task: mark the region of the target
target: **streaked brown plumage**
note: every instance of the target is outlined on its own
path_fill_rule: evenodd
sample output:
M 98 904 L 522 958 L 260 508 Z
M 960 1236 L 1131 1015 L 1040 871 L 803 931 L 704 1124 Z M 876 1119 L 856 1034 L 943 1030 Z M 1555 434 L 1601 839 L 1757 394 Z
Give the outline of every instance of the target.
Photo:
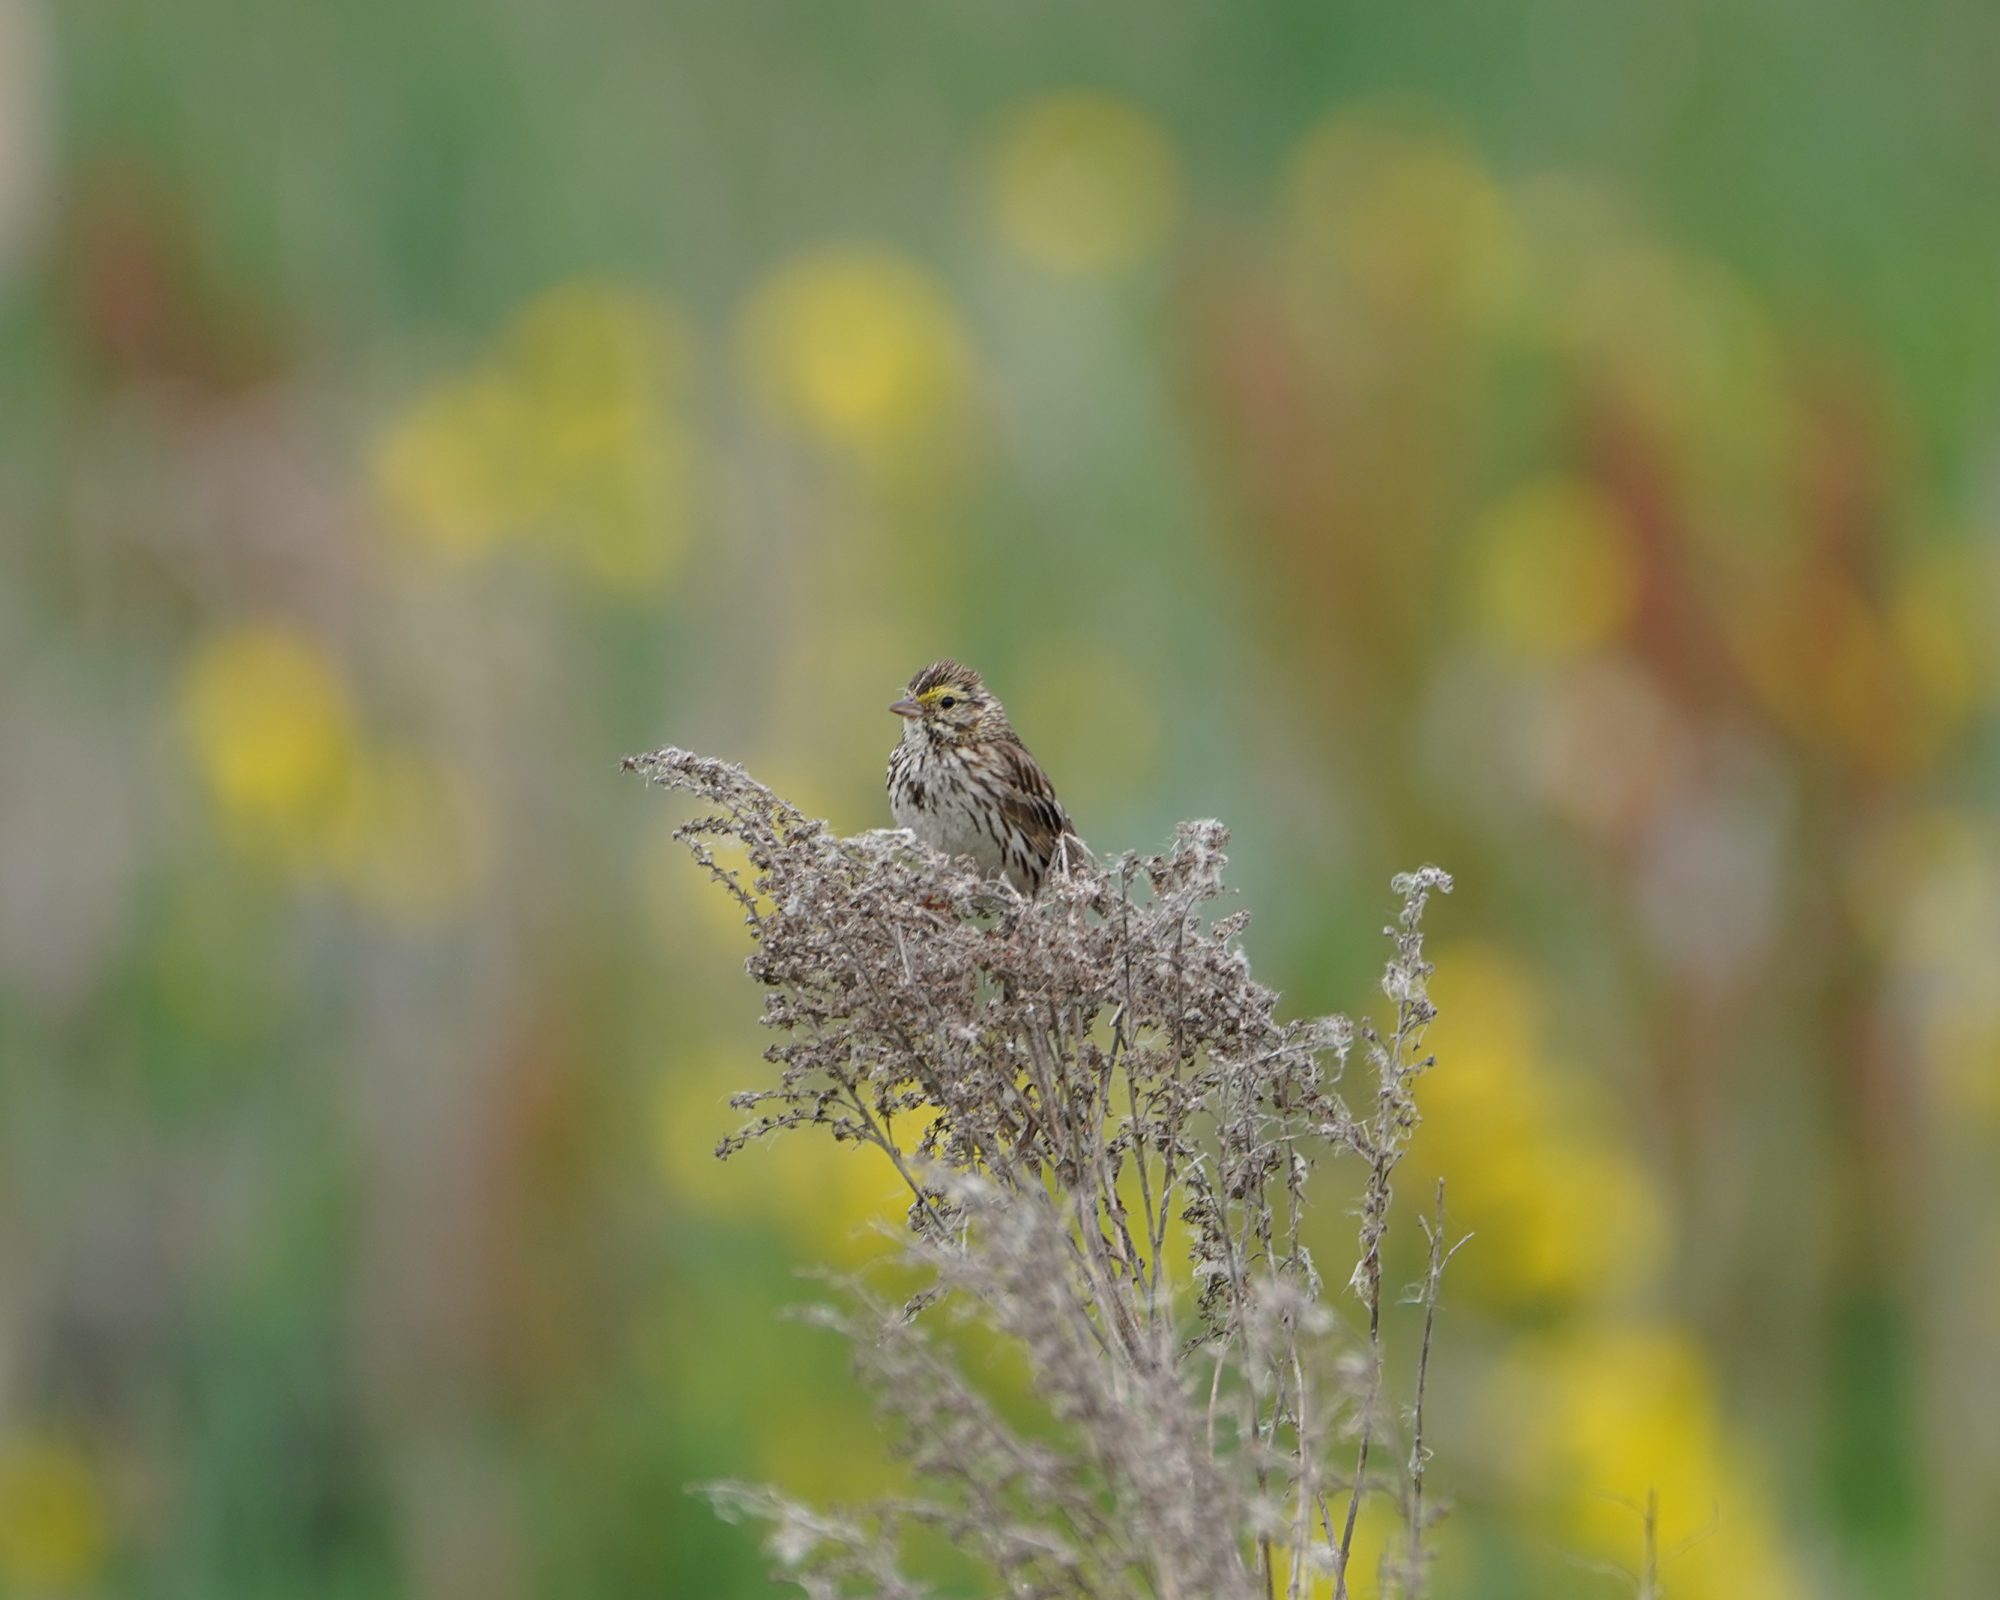
M 888 760 L 887 787 L 896 824 L 946 854 L 969 856 L 989 875 L 1003 874 L 1016 889 L 1031 896 L 1039 891 L 1052 865 L 1082 860 L 1082 847 L 1048 777 L 1014 731 L 1001 704 L 973 670 L 953 660 L 939 660 L 911 679 L 906 696 L 889 708 L 906 719 L 902 738 Z

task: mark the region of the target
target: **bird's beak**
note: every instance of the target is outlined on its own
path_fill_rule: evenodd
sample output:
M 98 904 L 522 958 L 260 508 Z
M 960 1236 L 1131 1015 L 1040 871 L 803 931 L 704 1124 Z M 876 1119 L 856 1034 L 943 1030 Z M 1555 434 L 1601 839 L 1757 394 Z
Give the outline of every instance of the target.
M 923 707 L 915 697 L 907 696 L 891 705 L 888 709 L 899 716 L 915 719 L 923 714 Z

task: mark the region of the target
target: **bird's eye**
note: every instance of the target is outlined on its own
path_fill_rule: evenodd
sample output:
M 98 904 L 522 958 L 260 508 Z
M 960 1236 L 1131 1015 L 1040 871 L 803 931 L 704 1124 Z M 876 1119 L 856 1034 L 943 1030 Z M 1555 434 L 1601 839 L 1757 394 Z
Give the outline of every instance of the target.
M 954 707 L 957 702 L 956 697 L 947 695 L 941 698 L 939 703 L 942 708 L 947 709 Z

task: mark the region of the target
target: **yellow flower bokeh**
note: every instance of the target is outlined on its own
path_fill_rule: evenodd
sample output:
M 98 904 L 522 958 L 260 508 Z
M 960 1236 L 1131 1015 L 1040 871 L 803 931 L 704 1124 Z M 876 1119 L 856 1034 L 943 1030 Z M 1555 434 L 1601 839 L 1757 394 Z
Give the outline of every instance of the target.
M 484 859 L 483 815 L 469 783 L 443 758 L 403 747 L 374 747 L 363 735 L 343 678 L 328 653 L 304 631 L 281 622 L 252 622 L 223 628 L 196 647 L 182 673 L 178 693 L 179 723 L 228 841 L 247 856 L 290 875 L 339 885 L 367 908 L 406 921 L 428 920 L 457 903 L 475 882 Z
M 1567 477 L 1549 477 L 1517 488 L 1486 515 L 1477 531 L 1472 553 L 1478 620 L 1489 637 L 1504 650 L 1532 660 L 1566 659 L 1610 644 L 1629 622 L 1641 592 L 1637 547 L 1616 506 L 1587 482 Z
M 1956 728 L 1982 703 L 2000 699 L 2000 644 L 1992 627 L 1983 625 L 1982 612 L 1992 575 L 1972 541 L 1940 538 L 1940 548 L 1913 563 L 1901 576 L 1890 605 L 1888 624 L 1896 646 L 1931 716 L 1945 732 Z
M 534 426 L 517 392 L 501 373 L 486 370 L 438 388 L 412 404 L 378 445 L 374 465 L 377 483 L 398 525 L 436 550 L 460 557 L 483 552 L 495 544 L 538 493 L 519 448 Z
M 1735 594 L 1723 611 L 1732 650 L 1749 684 L 1786 732 L 1839 755 L 1857 770 L 1878 777 L 1901 777 L 1924 768 L 1975 705 L 1976 691 L 1963 674 L 1974 659 L 1976 628 L 1964 614 L 1965 601 L 1934 585 L 1911 583 L 1888 607 L 1878 603 L 1857 578 L 1826 564 Z
M 512 541 L 537 545 L 610 587 L 646 588 L 665 576 L 686 540 L 693 444 L 683 405 L 688 342 L 671 310 L 656 297 L 614 285 L 578 281 L 550 290 L 520 310 L 487 360 L 416 401 L 379 439 L 373 463 L 376 483 L 394 524 L 424 548 L 446 556 L 471 556 Z
M 1518 277 L 1517 246 L 1505 198 L 1487 173 L 1457 139 L 1419 111 L 1382 105 L 1336 113 L 1310 131 L 1291 156 L 1284 198 L 1302 294 L 1315 301 L 1351 293 L 1370 311 L 1414 323 L 1478 321 L 1503 307 Z
M 749 382 L 772 410 L 829 444 L 846 448 L 870 463 L 883 466 L 951 442 L 962 429 L 972 396 L 974 363 L 970 344 L 944 291 L 924 268 L 894 251 L 868 244 L 819 248 L 774 271 L 754 292 L 742 316 L 740 351 Z
M 1573 1329 L 1525 1341 L 1491 1379 L 1491 1437 L 1508 1445 L 1507 1467 L 1524 1494 L 1548 1508 L 1554 1537 L 1572 1556 L 1638 1570 L 1641 1563 L 1643 1513 L 1649 1495 L 1657 1496 L 1660 1582 L 1678 1600 L 1793 1600 L 1807 1591 L 1780 1539 L 1768 1493 L 1728 1436 L 1715 1389 L 1698 1346 L 1676 1330 L 1650 1325 L 1605 1324 Z
M 1408 1530 L 1391 1497 L 1379 1492 L 1365 1496 L 1357 1513 L 1353 1543 L 1350 1547 L 1346 1591 L 1351 1600 L 1391 1600 L 1405 1591 L 1400 1575 L 1408 1568 Z M 1307 1600 L 1333 1600 L 1337 1592 L 1335 1574 L 1315 1563 L 1299 1576 L 1299 1593 Z M 1449 1522 L 1429 1530 L 1424 1554 L 1434 1580 L 1437 1567 L 1448 1561 Z M 1292 1593 L 1293 1565 L 1283 1548 L 1274 1550 L 1275 1593 L 1288 1596 Z M 1328 1502 L 1336 1531 L 1344 1526 L 1346 1495 L 1330 1492 Z M 1324 1532 L 1317 1506 L 1312 1511 L 1313 1533 L 1323 1539 Z M 1383 1582 L 1386 1565 L 1389 1581 Z
M 888 1158 L 875 1147 L 835 1143 L 816 1128 L 760 1142 L 723 1162 L 715 1157 L 716 1144 L 751 1118 L 728 1105 L 729 1095 L 770 1079 L 752 1044 L 736 1055 L 726 1051 L 678 1058 L 662 1071 L 653 1102 L 654 1150 L 659 1175 L 678 1200 L 703 1211 L 779 1227 L 812 1251 L 814 1257 L 852 1266 L 884 1257 L 894 1246 L 883 1230 L 901 1230 L 911 1201 L 910 1191 Z M 898 1140 L 908 1150 L 922 1134 L 920 1124 L 896 1125 Z
M 1180 208 L 1181 182 L 1171 144 L 1160 125 L 1136 107 L 1105 93 L 1076 92 L 1048 97 L 1020 108 L 1004 123 L 991 158 L 991 201 L 1000 234 L 1015 251 L 1044 269 L 1065 275 L 1098 276 L 1123 271 L 1158 247 L 1173 226 Z
M 109 1540 L 108 1518 L 103 1489 L 87 1455 L 77 1442 L 54 1431 L 15 1434 L 0 1442 L 0 1590 L 19 1596 L 80 1590 L 94 1583 L 103 1565 Z
M 1470 945 L 1441 953 L 1431 988 L 1441 1010 L 1428 1038 L 1441 1063 L 1420 1085 L 1424 1124 L 1414 1160 L 1424 1174 L 1445 1173 L 1453 1228 L 1478 1237 L 1453 1265 L 1454 1280 L 1487 1304 L 1507 1309 L 1616 1304 L 1657 1272 L 1668 1240 L 1665 1203 L 1635 1157 L 1609 1140 L 1586 1097 L 1547 1060 L 1538 995 L 1530 975 L 1497 949 Z
M 183 671 L 179 691 L 180 721 L 199 769 L 233 839 L 256 852 L 295 862 L 314 854 L 337 814 L 355 757 L 357 740 L 345 681 L 326 652 L 303 631 L 284 623 L 256 622 L 224 628 L 198 646 Z

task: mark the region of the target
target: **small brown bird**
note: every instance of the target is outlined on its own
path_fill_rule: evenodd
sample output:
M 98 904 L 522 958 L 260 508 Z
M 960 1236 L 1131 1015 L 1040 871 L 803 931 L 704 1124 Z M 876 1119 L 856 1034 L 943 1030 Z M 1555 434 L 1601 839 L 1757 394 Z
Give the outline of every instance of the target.
M 947 658 L 922 669 L 909 683 L 906 695 L 888 708 L 907 721 L 888 763 L 887 788 L 896 824 L 947 855 L 972 857 L 984 874 L 1004 876 L 1018 891 L 1031 896 L 1039 891 L 1053 863 L 1061 870 L 1086 857 L 1047 776 L 1013 729 L 1001 704 L 974 670 Z

